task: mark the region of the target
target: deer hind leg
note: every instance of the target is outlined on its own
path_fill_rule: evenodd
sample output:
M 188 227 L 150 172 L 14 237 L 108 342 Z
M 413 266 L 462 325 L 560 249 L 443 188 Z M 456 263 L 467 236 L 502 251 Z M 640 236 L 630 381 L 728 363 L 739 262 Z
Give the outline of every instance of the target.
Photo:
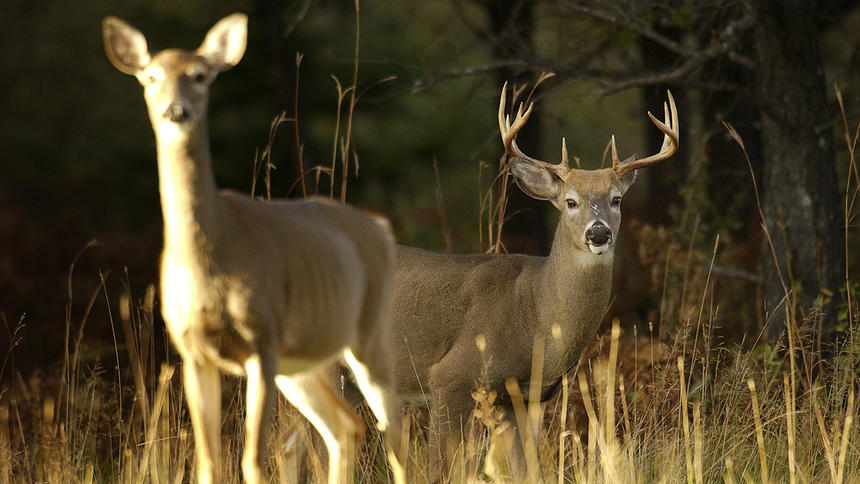
M 429 383 L 432 395 L 430 412 L 429 447 L 432 482 L 439 482 L 453 475 L 458 470 L 458 461 L 462 456 L 465 441 L 468 437 L 467 432 L 470 426 L 475 403 L 471 396 L 475 388 L 474 380 L 463 376 L 467 370 L 458 365 L 456 358 L 445 358 L 431 369 Z
M 329 484 L 340 484 L 352 482 L 357 438 L 362 434 L 364 429 L 361 421 L 334 391 L 330 381 L 322 371 L 315 371 L 287 376 L 279 374 L 275 379 L 277 386 L 289 401 L 307 418 L 320 434 L 324 441 L 328 452 Z
M 220 483 L 220 412 L 221 408 L 220 377 L 218 369 L 213 364 L 202 363 L 190 358 L 183 358 L 183 381 L 185 394 L 194 431 L 197 481 L 202 484 L 215 484 Z
M 254 484 L 265 482 L 264 467 L 265 448 L 267 431 L 270 421 L 275 393 L 274 388 L 275 360 L 266 352 L 249 357 L 244 363 L 247 379 L 245 430 L 246 428 L 245 446 L 242 461 L 242 470 L 245 483 Z
M 401 414 L 397 400 L 390 390 L 391 371 L 380 371 L 387 376 L 380 380 L 379 375 L 372 374 L 366 365 L 358 360 L 351 349 L 346 349 L 344 353 L 344 360 L 354 376 L 356 383 L 364 398 L 377 420 L 377 428 L 383 432 L 387 456 L 391 467 L 395 484 L 405 484 L 405 471 L 404 466 L 406 451 L 402 441 L 401 430 Z

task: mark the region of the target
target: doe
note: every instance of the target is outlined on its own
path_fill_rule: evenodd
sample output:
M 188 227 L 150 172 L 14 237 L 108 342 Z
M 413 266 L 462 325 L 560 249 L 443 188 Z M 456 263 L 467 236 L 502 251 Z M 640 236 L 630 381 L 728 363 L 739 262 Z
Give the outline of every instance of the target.
M 261 202 L 233 191 L 217 191 L 212 169 L 207 120 L 209 89 L 217 74 L 239 63 L 247 42 L 247 16 L 233 13 L 213 26 L 197 51 L 168 49 L 151 56 L 144 34 L 117 18 L 107 17 L 102 24 L 107 55 L 116 68 L 137 78 L 142 86 L 157 145 L 159 185 L 164 224 L 164 246 L 161 263 L 161 304 L 167 329 L 182 358 L 185 393 L 194 430 L 198 481 L 220 484 L 220 371 L 247 377 L 245 440 L 242 468 L 245 483 L 262 483 L 266 433 L 277 387 L 321 433 L 329 454 L 329 483 L 351 482 L 355 440 L 363 428 L 360 420 L 335 392 L 324 368 L 339 359 L 349 367 L 385 435 L 386 448 L 396 483 L 404 482 L 400 441 L 400 411 L 389 387 L 393 381 L 389 313 L 394 261 L 394 240 L 387 221 L 328 200 Z

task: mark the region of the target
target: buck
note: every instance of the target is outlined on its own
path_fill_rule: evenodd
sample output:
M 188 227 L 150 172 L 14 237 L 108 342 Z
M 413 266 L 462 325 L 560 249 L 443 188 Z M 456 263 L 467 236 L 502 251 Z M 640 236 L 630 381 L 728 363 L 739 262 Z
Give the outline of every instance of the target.
M 635 179 L 636 170 L 668 159 L 679 145 L 677 110 L 670 91 L 664 109 L 665 123 L 648 113 L 651 120 L 665 135 L 661 151 L 644 159 L 619 161 L 613 135 L 611 142 L 612 168 L 585 170 L 569 168 L 566 146 L 562 141 L 562 161 L 555 165 L 525 155 L 514 140 L 532 113 L 533 104 L 525 112 L 521 103 L 512 124 L 505 112 L 507 84 L 502 90 L 498 116 L 501 138 L 509 160 L 509 169 L 519 187 L 529 196 L 550 202 L 562 213 L 548 257 L 498 254 L 453 255 L 400 246 L 394 283 L 393 320 L 396 391 L 403 401 L 430 406 L 430 443 L 432 459 L 450 463 L 450 451 L 460 440 L 461 432 L 476 404 L 471 395 L 479 382 L 501 395 L 507 395 L 505 380 L 513 377 L 523 389 L 528 387 L 531 371 L 533 343 L 537 337 L 546 341 L 540 394 L 545 398 L 568 371 L 572 370 L 604 317 L 610 296 L 614 248 L 621 219 L 621 199 Z M 483 357 L 475 342 L 480 337 L 485 344 Z M 513 415 L 509 399 L 503 407 L 509 417 Z
M 328 482 L 351 482 L 355 438 L 364 429 L 359 419 L 334 391 L 325 368 L 338 359 L 350 368 L 382 431 L 395 482 L 405 482 L 400 453 L 400 412 L 391 389 L 393 374 L 389 356 L 391 345 L 389 310 L 395 256 L 394 240 L 386 221 L 328 200 L 262 202 L 234 192 L 216 190 L 208 138 L 207 109 L 210 86 L 217 74 L 237 64 L 245 53 L 248 17 L 234 13 L 215 24 L 196 51 L 168 49 L 151 56 L 144 34 L 117 18 L 107 17 L 102 25 L 107 55 L 116 68 L 139 79 L 157 143 L 159 185 L 164 224 L 164 247 L 161 263 L 161 306 L 167 330 L 182 358 L 184 388 L 194 432 L 197 479 L 203 483 L 222 483 L 220 472 L 220 371 L 247 377 L 245 444 L 241 465 L 245 483 L 264 482 L 263 464 L 266 431 L 277 388 L 321 433 L 330 456 Z

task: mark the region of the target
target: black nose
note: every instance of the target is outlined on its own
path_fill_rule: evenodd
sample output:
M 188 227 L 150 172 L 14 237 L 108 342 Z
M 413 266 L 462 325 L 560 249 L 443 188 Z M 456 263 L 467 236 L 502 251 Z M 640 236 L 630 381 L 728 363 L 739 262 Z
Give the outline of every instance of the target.
M 600 222 L 595 222 L 586 232 L 586 239 L 594 245 L 597 246 L 602 246 L 611 240 L 612 236 L 611 230 L 604 224 Z
M 165 118 L 173 122 L 183 122 L 189 118 L 189 112 L 181 102 L 177 101 L 170 104 L 165 111 L 163 115 Z

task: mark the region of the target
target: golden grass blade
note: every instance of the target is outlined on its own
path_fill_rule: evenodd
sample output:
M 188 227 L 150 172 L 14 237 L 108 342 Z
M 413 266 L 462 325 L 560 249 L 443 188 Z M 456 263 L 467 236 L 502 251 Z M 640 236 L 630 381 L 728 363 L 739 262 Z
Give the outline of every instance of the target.
M 140 459 L 136 482 L 142 484 L 148 474 L 150 455 L 157 435 L 158 425 L 168 389 L 168 385 L 173 376 L 175 368 L 166 364 L 162 364 L 156 395 L 147 426 L 147 430 L 143 453 Z
M 784 372 L 783 377 L 784 390 L 786 410 L 788 451 L 788 462 L 789 480 L 790 484 L 796 484 L 795 468 L 796 466 L 795 453 L 795 420 L 794 411 L 795 405 L 794 394 L 790 385 L 788 374 Z M 815 405 L 814 400 L 812 405 Z
M 679 371 L 680 391 L 680 416 L 682 424 L 684 439 L 686 478 L 688 484 L 693 484 L 694 480 L 691 441 L 688 404 L 687 401 L 687 392 L 683 356 L 678 356 L 677 361 L 677 366 Z
M 851 426 L 853 422 L 854 400 L 854 390 L 852 386 L 849 394 L 847 410 L 845 416 L 842 434 L 842 439 L 839 457 L 838 471 L 835 483 L 840 484 L 843 482 L 846 457 L 847 453 Z
M 565 439 L 570 435 L 570 431 L 567 430 L 567 424 L 568 402 L 569 397 L 568 378 L 566 372 L 562 377 L 562 412 L 560 420 L 560 425 L 558 457 L 558 484 L 564 484 L 565 454 Z
M 615 445 L 615 433 L 616 429 L 615 422 L 615 377 L 617 368 L 618 352 L 618 342 L 620 335 L 620 323 L 618 318 L 613 318 L 611 330 L 609 364 L 606 375 L 606 386 L 604 406 L 605 429 L 604 433 L 608 443 Z
M 703 469 L 704 432 L 701 411 L 701 402 L 695 402 L 693 405 L 693 421 L 694 443 L 694 454 L 693 467 L 697 484 L 704 484 Z
M 609 443 L 607 438 L 604 434 L 604 428 L 601 428 L 599 419 L 592 404 L 587 382 L 583 373 L 579 372 L 579 382 L 583 400 L 589 420 L 589 446 L 588 473 L 587 482 L 594 482 L 594 477 L 596 469 L 596 449 L 593 447 L 599 447 L 600 451 L 600 462 L 604 474 L 603 479 L 607 482 L 620 482 L 620 478 L 618 464 L 619 461 L 617 447 Z
M 752 379 L 748 379 L 747 384 L 751 394 L 753 413 L 755 423 L 757 443 L 759 452 L 761 479 L 762 483 L 769 483 L 767 463 L 762 424 L 761 420 L 759 403 L 756 391 L 756 387 L 755 383 Z
M 834 458 L 832 448 L 821 409 L 817 401 L 818 388 L 813 388 L 810 394 L 811 403 L 823 444 L 824 456 L 827 461 L 829 467 L 831 478 L 834 482 L 836 480 L 837 472 L 836 462 Z
M 578 378 L 583 404 L 585 408 L 589 424 L 588 427 L 587 459 L 586 463 L 587 469 L 587 473 L 586 482 L 594 482 L 596 466 L 597 451 L 597 442 L 600 425 L 592 403 L 587 381 L 584 372 L 578 372 Z
M 173 484 L 180 484 L 184 481 L 185 467 L 185 462 L 186 462 L 189 450 L 189 442 L 187 429 L 182 428 L 179 432 L 179 444 L 177 447 L 177 456 L 176 460 L 179 464 L 174 466 L 176 474 L 174 475 Z
M 82 484 L 93 484 L 94 480 L 94 468 L 92 463 L 88 463 L 85 470 L 84 479 L 82 480 Z
M 9 484 L 12 473 L 12 466 L 11 443 L 9 424 L 9 410 L 8 405 L 4 404 L 0 406 L 0 484 Z
M 536 441 L 538 430 L 540 426 L 541 412 L 541 408 L 540 401 L 543 378 L 543 367 L 545 348 L 545 341 L 539 337 L 534 339 L 533 345 L 531 370 L 528 400 L 529 438 L 532 442 Z
M 723 481 L 724 479 L 725 484 L 735 484 L 734 477 L 735 473 L 733 461 L 731 457 L 726 457 L 725 462 L 726 466 L 726 470 L 723 476 Z
M 629 478 L 631 482 L 635 482 L 636 467 L 635 466 L 635 453 L 638 447 L 633 438 L 631 426 L 630 415 L 626 394 L 626 389 L 624 381 L 623 374 L 619 374 L 619 390 L 621 401 L 623 414 L 625 439 L 624 446 L 627 450 L 627 466 L 629 470 Z
M 514 378 L 508 378 L 505 383 L 506 388 L 511 398 L 517 424 L 519 430 L 526 461 L 527 482 L 531 483 L 535 483 L 539 482 L 539 466 L 537 452 L 534 441 L 531 437 L 532 433 L 529 427 L 529 420 L 526 407 L 517 382 Z

